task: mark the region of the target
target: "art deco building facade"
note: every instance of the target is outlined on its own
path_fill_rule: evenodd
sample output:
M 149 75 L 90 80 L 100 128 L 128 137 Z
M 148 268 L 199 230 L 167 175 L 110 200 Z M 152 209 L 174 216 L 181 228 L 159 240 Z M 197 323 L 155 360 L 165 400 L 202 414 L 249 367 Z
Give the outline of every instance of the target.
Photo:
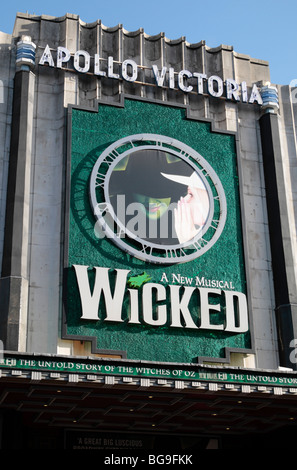
M 192 452 L 206 448 L 270 447 L 276 442 L 284 446 L 294 437 L 297 416 L 296 333 L 297 280 L 296 275 L 296 109 L 294 89 L 270 83 L 269 63 L 235 52 L 231 46 L 208 47 L 203 41 L 190 45 L 185 38 L 168 39 L 164 33 L 150 37 L 141 29 L 131 33 L 121 26 L 107 27 L 98 20 L 88 25 L 71 13 L 59 18 L 18 13 L 12 35 L 1 33 L 0 174 L 0 338 L 3 349 L 0 366 L 0 409 L 2 420 L 1 447 L 130 450 Z

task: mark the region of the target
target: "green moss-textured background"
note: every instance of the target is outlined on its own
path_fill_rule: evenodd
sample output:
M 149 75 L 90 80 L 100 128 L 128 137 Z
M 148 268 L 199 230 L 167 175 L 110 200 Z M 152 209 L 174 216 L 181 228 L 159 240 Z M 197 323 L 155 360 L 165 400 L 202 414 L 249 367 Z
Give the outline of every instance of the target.
M 134 100 L 126 99 L 124 108 L 100 104 L 98 113 L 72 109 L 71 179 L 67 308 L 67 334 L 82 337 L 96 337 L 98 349 L 126 350 L 128 359 L 139 359 L 151 361 L 177 362 L 192 363 L 197 356 L 224 357 L 224 348 L 250 348 L 250 334 L 232 334 L 221 331 L 178 329 L 140 325 L 130 325 L 126 322 L 118 324 L 105 323 L 101 321 L 80 321 L 81 311 L 79 293 L 72 264 L 108 267 L 122 269 L 130 269 L 131 278 L 146 273 L 152 281 L 159 283 L 164 272 L 170 281 L 172 273 L 190 277 L 200 276 L 209 279 L 232 281 L 235 291 L 246 292 L 246 287 L 241 228 L 235 139 L 233 135 L 211 132 L 211 124 L 187 119 L 184 109 Z M 94 230 L 95 220 L 90 204 L 89 195 L 89 182 L 92 169 L 99 156 L 109 145 L 126 136 L 140 133 L 151 133 L 169 136 L 181 141 L 197 151 L 209 162 L 221 180 L 227 200 L 227 221 L 222 234 L 214 246 L 202 256 L 193 261 L 170 266 L 156 265 L 138 260 L 123 251 L 107 238 L 100 239 L 96 237 Z M 223 312 L 212 315 L 212 321 L 222 323 L 224 316 Z M 90 281 L 93 274 L 90 268 Z

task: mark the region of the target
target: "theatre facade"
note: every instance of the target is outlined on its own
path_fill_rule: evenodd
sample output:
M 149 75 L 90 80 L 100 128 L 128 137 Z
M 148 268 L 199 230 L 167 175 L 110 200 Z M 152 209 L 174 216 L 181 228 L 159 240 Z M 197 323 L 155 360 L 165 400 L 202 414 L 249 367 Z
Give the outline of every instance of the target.
M 0 127 L 1 131 L 0 252 L 1 269 L 0 286 L 0 378 L 1 448 L 44 448 L 146 451 L 158 453 L 161 448 L 178 453 L 206 449 L 287 446 L 296 432 L 297 406 L 297 375 L 296 182 L 296 99 L 292 87 L 271 83 L 269 63 L 237 52 L 230 46 L 208 47 L 203 40 L 191 45 L 184 37 L 169 40 L 163 32 L 153 37 L 141 29 L 132 32 L 119 25 L 109 28 L 99 20 L 86 24 L 76 15 L 68 14 L 58 18 L 17 13 L 13 34 L 0 33 L 1 51 Z

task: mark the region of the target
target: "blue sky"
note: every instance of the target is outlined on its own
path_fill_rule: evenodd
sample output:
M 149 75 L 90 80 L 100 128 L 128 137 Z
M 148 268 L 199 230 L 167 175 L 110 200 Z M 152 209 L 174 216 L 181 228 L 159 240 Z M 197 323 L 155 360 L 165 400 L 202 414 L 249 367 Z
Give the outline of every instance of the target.
M 166 0 L 151 0 L 142 2 L 138 0 L 81 1 L 73 0 L 52 0 L 46 3 L 34 0 L 20 1 L 5 1 L 1 7 L 0 30 L 6 33 L 12 33 L 16 14 L 18 12 L 40 15 L 62 16 L 66 13 L 78 14 L 83 21 L 90 22 L 100 19 L 105 26 L 111 27 L 121 23 L 126 30 L 134 31 L 142 27 L 147 34 L 154 35 L 163 31 L 168 39 L 176 39 L 184 35 L 189 43 L 195 43 L 204 40 L 209 47 L 215 47 L 221 44 L 232 45 L 235 51 L 259 59 L 268 61 L 270 65 L 271 82 L 286 85 L 297 78 L 297 0 L 273 0 L 269 1 L 257 0 L 213 0 L 209 2 L 200 0 Z

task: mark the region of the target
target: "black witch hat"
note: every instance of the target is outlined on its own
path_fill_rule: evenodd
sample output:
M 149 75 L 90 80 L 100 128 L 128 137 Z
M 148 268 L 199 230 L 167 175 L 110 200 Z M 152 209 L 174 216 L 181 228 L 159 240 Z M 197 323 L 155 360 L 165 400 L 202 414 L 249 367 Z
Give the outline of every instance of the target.
M 163 177 L 162 173 L 168 173 L 177 175 L 190 176 L 193 172 L 193 168 L 180 158 L 163 150 L 145 149 L 131 153 L 126 159 L 126 166 L 116 166 L 111 175 L 109 183 L 109 195 L 124 194 L 128 200 L 131 199 L 133 194 L 140 194 L 148 197 L 160 199 L 169 197 L 173 200 L 177 200 L 180 196 L 183 189 L 175 182 Z

